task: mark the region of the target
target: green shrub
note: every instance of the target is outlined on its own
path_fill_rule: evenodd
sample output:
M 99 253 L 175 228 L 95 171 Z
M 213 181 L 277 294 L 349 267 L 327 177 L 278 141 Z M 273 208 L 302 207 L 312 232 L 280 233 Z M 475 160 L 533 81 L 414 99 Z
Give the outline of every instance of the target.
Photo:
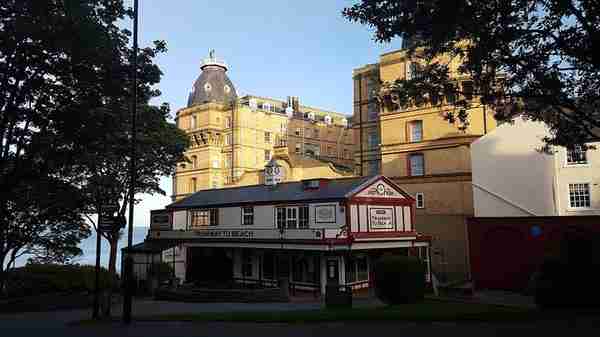
M 70 265 L 48 264 L 29 264 L 23 267 L 18 268 L 9 274 L 7 285 L 7 294 L 11 297 L 17 297 L 32 296 L 51 293 L 68 293 L 93 292 L 95 285 L 95 267 L 88 265 Z M 106 289 L 110 284 L 110 275 L 107 269 L 101 267 L 100 278 L 100 285 L 101 289 Z
M 426 269 L 425 265 L 422 261 L 415 257 L 391 255 L 383 256 L 375 263 L 374 270 L 374 284 L 377 297 L 384 302 L 388 304 L 393 304 L 414 303 L 422 300 L 424 296 L 426 286 L 425 281 L 425 275 Z
M 600 241 L 598 236 L 584 233 L 567 233 L 561 243 L 558 255 L 546 258 L 540 267 L 536 277 L 534 290 L 535 302 L 540 308 L 547 309 L 574 308 L 588 308 L 600 306 L 600 288 L 597 283 L 597 278 L 594 272 L 600 269 Z

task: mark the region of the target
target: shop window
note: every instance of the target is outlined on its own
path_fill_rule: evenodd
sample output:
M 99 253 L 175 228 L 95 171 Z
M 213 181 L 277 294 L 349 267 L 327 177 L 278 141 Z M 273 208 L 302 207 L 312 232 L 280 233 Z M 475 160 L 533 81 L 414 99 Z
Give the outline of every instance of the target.
M 253 275 L 253 256 L 251 255 L 251 251 L 247 250 L 244 250 L 242 254 L 243 254 L 242 267 L 242 276 L 245 278 L 251 278 Z
M 242 207 L 242 213 L 243 225 L 253 225 L 254 223 L 254 207 L 250 207 Z

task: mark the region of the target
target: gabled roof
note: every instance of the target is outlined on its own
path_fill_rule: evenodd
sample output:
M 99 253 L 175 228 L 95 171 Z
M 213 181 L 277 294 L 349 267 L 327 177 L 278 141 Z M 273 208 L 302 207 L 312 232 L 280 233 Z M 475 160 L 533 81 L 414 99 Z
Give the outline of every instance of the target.
M 331 179 L 321 179 L 327 181 L 317 189 L 305 189 L 302 181 L 281 183 L 274 186 L 262 185 L 258 185 L 230 188 L 205 190 L 199 191 L 186 198 L 168 205 L 167 209 L 181 209 L 203 207 L 221 207 L 243 204 L 251 204 L 262 203 L 264 204 L 286 202 L 299 202 L 311 200 L 341 200 L 346 199 L 348 194 L 368 182 L 379 178 L 379 176 L 372 176 L 368 177 L 362 177 Z

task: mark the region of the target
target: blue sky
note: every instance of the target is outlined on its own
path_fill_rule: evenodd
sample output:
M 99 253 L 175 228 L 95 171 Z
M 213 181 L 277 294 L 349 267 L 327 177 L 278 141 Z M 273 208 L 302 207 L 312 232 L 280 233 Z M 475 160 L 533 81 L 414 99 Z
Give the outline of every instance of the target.
M 140 0 L 140 46 L 148 45 L 154 40 L 166 40 L 169 51 L 157 59 L 164 75 L 159 87 L 163 94 L 157 102 L 169 102 L 173 114 L 185 105 L 190 88 L 200 71 L 199 66 L 201 59 L 207 56 L 209 49 L 215 49 L 217 57 L 225 59 L 230 66 L 228 74 L 240 95 L 251 94 L 283 99 L 287 96 L 299 96 L 301 103 L 348 114 L 352 113 L 352 70 L 364 64 L 377 62 L 380 54 L 400 47 L 400 40 L 384 45 L 373 42 L 371 32 L 367 27 L 346 21 L 341 15 L 341 10 L 358 1 L 348 0 L 260 0 L 254 1 L 232 0 L 209 1 L 199 0 Z M 149 210 L 163 207 L 171 201 L 167 196 L 143 196 L 143 202 L 136 208 L 135 225 L 148 225 Z M 169 196 L 171 192 L 171 178 L 164 178 L 161 184 Z M 126 0 L 131 5 L 133 0 Z

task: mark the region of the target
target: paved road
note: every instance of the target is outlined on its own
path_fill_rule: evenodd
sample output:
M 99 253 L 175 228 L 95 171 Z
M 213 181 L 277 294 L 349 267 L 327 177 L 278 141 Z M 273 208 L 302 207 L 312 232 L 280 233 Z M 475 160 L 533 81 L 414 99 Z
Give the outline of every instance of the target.
M 104 325 L 82 326 L 68 326 L 68 322 L 84 319 L 90 317 L 90 312 L 85 310 L 48 313 L 32 313 L 5 315 L 0 315 L 0 336 L 26 337 L 31 336 L 78 336 L 95 337 L 138 336 L 142 337 L 163 336 L 234 336 L 253 337 L 288 336 L 365 337 L 408 336 L 412 337 L 425 336 L 433 336 L 438 337 L 458 334 L 462 337 L 473 336 L 518 336 L 528 334 L 532 335 L 553 336 L 599 335 L 600 331 L 600 317 L 580 319 L 569 321 L 554 321 L 542 323 L 522 324 L 468 324 L 442 323 L 366 322 L 349 323 L 341 322 L 305 324 L 201 323 L 171 322 L 141 322 L 126 326 L 119 323 Z M 202 304 L 136 301 L 134 309 L 139 313 L 144 309 L 146 314 L 153 314 L 163 310 L 169 312 L 232 311 L 264 310 L 271 311 L 310 309 L 319 304 L 289 304 L 285 303 L 271 304 Z

